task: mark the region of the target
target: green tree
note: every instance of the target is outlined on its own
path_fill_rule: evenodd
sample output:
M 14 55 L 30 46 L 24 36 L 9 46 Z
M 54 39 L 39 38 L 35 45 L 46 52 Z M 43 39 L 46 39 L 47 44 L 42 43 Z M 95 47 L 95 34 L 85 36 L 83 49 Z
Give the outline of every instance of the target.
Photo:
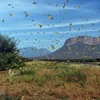
M 18 53 L 19 51 L 16 46 L 17 46 L 17 41 L 13 38 L 8 37 L 10 36 L 0 34 L 0 70 L 3 70 L 11 68 L 18 68 L 24 65 L 24 64 L 21 59 L 22 58 L 18 56 Z

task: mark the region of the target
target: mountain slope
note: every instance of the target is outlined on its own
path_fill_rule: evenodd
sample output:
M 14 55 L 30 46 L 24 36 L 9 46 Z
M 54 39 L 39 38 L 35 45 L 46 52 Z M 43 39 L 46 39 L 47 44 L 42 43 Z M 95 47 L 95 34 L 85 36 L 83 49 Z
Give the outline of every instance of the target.
M 62 47 L 57 50 L 54 52 L 46 56 L 41 57 L 38 59 L 77 59 L 90 58 L 94 59 L 95 58 L 100 58 L 100 38 L 95 37 L 83 36 L 78 36 L 80 37 L 75 37 L 67 39 Z
M 78 36 L 76 37 L 70 38 L 65 41 L 64 45 L 68 46 L 76 43 L 81 43 L 91 45 L 96 45 L 100 44 L 100 37 L 96 37 L 86 36 Z
M 53 59 L 75 59 L 90 58 L 100 58 L 100 45 L 97 45 L 93 46 L 80 43 L 76 43 L 76 44 L 71 45 L 67 47 L 66 45 L 66 47 L 64 46 L 59 49 L 53 53 L 47 56 L 50 58 L 51 59 L 55 58 Z
M 47 49 L 43 48 L 39 49 L 32 47 L 28 47 L 26 48 L 20 48 L 19 56 L 20 54 L 20 56 L 29 58 L 42 56 L 46 55 L 51 53 L 52 52 Z

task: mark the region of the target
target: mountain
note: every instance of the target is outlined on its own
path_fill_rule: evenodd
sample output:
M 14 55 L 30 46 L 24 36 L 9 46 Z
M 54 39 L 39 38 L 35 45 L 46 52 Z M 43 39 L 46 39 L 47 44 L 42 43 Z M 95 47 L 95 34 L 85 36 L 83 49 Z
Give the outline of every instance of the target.
M 19 56 L 25 57 L 28 58 L 37 57 L 46 55 L 51 53 L 52 52 L 47 49 L 43 48 L 38 49 L 34 47 L 27 47 L 25 48 L 20 48 L 19 51 Z
M 96 45 L 100 44 L 100 37 L 96 37 L 84 36 L 78 36 L 76 37 L 70 38 L 66 40 L 64 45 L 68 46 L 76 43 L 81 43 L 91 45 Z
M 82 36 L 78 36 L 76 37 L 70 38 L 66 40 L 63 46 L 54 52 L 48 55 L 38 58 L 39 59 L 77 59 L 90 58 L 88 59 L 100 58 L 100 38 L 98 37 Z

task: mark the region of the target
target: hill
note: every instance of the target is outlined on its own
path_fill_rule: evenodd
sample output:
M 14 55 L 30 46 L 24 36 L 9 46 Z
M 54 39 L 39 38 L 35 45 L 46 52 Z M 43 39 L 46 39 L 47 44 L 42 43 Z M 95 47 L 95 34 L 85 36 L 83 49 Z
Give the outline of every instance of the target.
M 63 59 L 86 59 L 84 58 L 91 59 L 100 58 L 100 38 L 98 37 L 83 36 L 80 36 L 76 37 L 70 38 L 66 40 L 63 46 L 54 52 L 48 55 L 42 57 L 36 58 L 39 59 L 58 59 L 56 60 Z
M 19 52 L 20 50 L 19 54 L 20 56 L 28 58 L 35 57 L 43 56 L 51 53 L 52 52 L 47 49 L 43 48 L 38 49 L 34 47 L 27 47 L 25 48 L 20 48 Z

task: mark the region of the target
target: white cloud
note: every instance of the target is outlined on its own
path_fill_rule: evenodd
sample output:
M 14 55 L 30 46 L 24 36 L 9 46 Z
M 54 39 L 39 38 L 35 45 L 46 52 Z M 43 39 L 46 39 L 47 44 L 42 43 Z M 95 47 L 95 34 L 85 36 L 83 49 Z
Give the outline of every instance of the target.
M 15 0 L 16 1 L 10 0 L 12 1 L 8 0 L 6 1 L 4 0 L 1 2 L 0 3 L 0 9 L 4 9 L 0 11 L 1 16 L 2 15 L 6 15 L 5 14 L 10 12 L 19 13 L 25 11 L 30 12 L 30 11 L 34 13 L 43 13 L 56 11 L 61 10 L 63 10 L 63 8 L 62 6 L 56 7 L 56 5 L 50 5 L 46 3 L 41 2 L 40 1 L 38 5 L 36 5 L 32 4 L 32 1 L 28 2 L 27 1 Z M 67 6 L 64 10 L 74 10 L 76 9 L 72 6 Z M 10 6 L 7 5 L 11 3 L 11 4 L 13 5 Z M 11 7 L 13 6 L 14 8 Z
M 37 43 L 40 41 L 31 40 L 22 40 L 24 41 L 20 41 L 25 43 L 32 42 L 30 43 L 34 42 Z M 41 43 L 42 42 L 51 42 L 52 44 L 52 40 L 40 40 Z M 62 40 L 58 40 L 61 42 L 65 41 L 65 39 L 60 39 Z
M 84 11 L 84 7 L 85 7 L 92 5 L 93 5 L 93 3 L 85 4 L 87 5 L 82 5 L 82 9 L 81 7 L 79 10 L 75 8 L 75 6 L 73 5 L 69 6 L 65 6 L 67 7 L 63 9 L 62 4 L 57 7 L 56 6 L 56 5 L 54 5 L 54 3 L 56 4 L 56 3 L 55 1 L 53 4 L 53 5 L 50 5 L 46 3 L 42 3 L 44 2 L 40 0 L 40 1 L 38 0 L 36 0 L 40 2 L 39 3 L 38 5 L 33 5 L 32 2 L 34 1 L 30 0 L 26 1 L 22 0 L 4 0 L 0 2 L 0 9 L 4 9 L 0 11 L 0 16 L 1 14 L 0 18 L 4 19 L 2 18 L 7 17 L 7 19 L 5 19 L 5 22 L 1 24 L 0 22 L 0 30 L 20 30 L 24 29 L 22 30 L 27 29 L 40 29 L 39 27 L 39 25 L 40 21 L 39 23 L 38 18 L 35 23 L 37 25 L 30 27 L 31 24 L 32 26 L 32 24 L 27 17 L 25 20 L 24 11 L 30 12 L 28 13 L 32 13 L 32 15 L 36 15 L 35 14 L 38 16 L 38 14 L 42 13 L 43 14 L 47 13 L 47 15 L 49 11 L 49 13 L 53 12 L 54 13 L 55 11 L 64 10 L 76 10 L 85 12 Z M 100 19 L 96 20 L 96 19 L 94 20 L 89 20 L 88 22 L 84 21 L 78 21 L 71 23 L 74 25 L 79 25 L 84 24 L 88 25 L 86 24 L 99 23 L 100 21 Z M 66 27 L 70 25 L 69 24 L 72 22 L 68 23 L 70 22 L 65 22 L 67 23 L 62 23 L 56 24 L 55 23 L 54 28 L 62 27 Z M 50 26 L 43 24 L 43 28 L 42 26 L 41 30 L 44 29 L 52 28 L 52 24 L 48 23 L 49 25 Z M 14 15 L 11 19 L 9 16 L 9 13 L 12 12 L 14 13 Z M 13 3 L 11 4 L 15 7 L 13 8 L 12 8 L 9 6 L 8 5 L 9 3 Z M 85 11 L 87 11 L 86 9 L 88 8 L 86 8 Z M 45 20 L 44 16 L 43 19 Z M 90 13 L 90 10 L 89 11 Z M 39 18 L 40 20 L 40 17 Z
M 29 29 L 27 30 L 31 29 L 35 30 L 33 29 L 39 29 L 40 30 L 45 29 L 52 28 L 52 24 L 47 23 L 49 24 L 49 26 L 47 25 L 43 25 L 43 26 L 41 29 L 39 26 L 39 22 L 36 22 L 36 25 L 31 27 L 30 28 L 31 22 L 26 21 L 23 23 L 18 24 L 20 23 L 18 23 L 10 25 L 12 26 L 6 25 L 4 26 L 6 27 L 2 27 L 2 25 L 0 30 L 22 30 L 26 29 L 24 30 Z M 79 21 L 73 22 L 72 21 L 72 26 L 80 25 L 84 25 L 93 24 L 94 23 L 95 24 L 100 23 L 100 19 L 95 20 L 97 19 L 93 20 L 85 21 Z M 66 27 L 70 26 L 70 24 L 71 22 L 69 23 L 64 23 L 56 24 L 55 23 L 54 28 L 64 27 Z
M 61 36 L 63 34 L 67 34 L 65 35 L 69 34 L 67 35 L 76 34 L 74 35 L 78 34 L 87 33 L 95 32 L 99 32 L 99 29 L 93 30 L 94 29 L 90 29 L 86 30 L 82 30 L 78 31 L 79 30 L 66 31 L 59 31 L 59 34 L 53 33 L 55 32 L 50 32 L 46 31 L 45 34 L 42 33 L 44 32 L 39 32 L 41 33 L 37 34 L 37 32 L 33 32 L 33 34 L 30 34 L 30 32 L 28 32 L 25 34 L 21 32 L 16 34 L 15 33 L 9 34 L 9 32 L 5 34 L 11 35 L 9 36 L 13 37 L 17 37 L 22 36 L 32 37 L 33 35 L 33 37 L 37 35 L 41 36 L 40 35 L 45 35 L 43 36 L 47 35 L 51 35 L 55 36 L 53 35 L 57 36 Z M 39 40 L 43 42 L 44 41 L 45 42 L 49 42 L 53 40 Z M 26 41 L 24 42 L 26 42 L 29 41 L 27 42 L 32 42 L 35 40 L 28 40 Z M 37 41 L 35 41 L 35 42 L 39 42 Z M 25 41 L 21 41 L 23 42 Z

